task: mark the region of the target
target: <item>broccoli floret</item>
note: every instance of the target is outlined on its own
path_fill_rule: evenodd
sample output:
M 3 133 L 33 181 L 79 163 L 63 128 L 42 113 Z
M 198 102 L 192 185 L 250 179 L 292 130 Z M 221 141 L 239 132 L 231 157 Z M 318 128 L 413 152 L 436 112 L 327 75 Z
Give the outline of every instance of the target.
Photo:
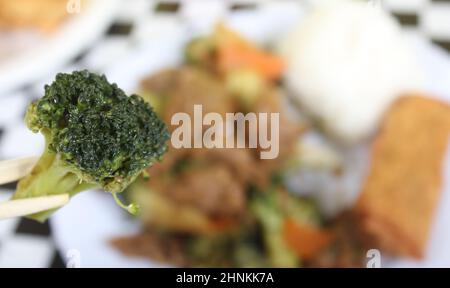
M 157 116 L 150 105 L 136 95 L 127 96 L 116 84 L 109 83 L 105 76 L 100 76 L 85 70 L 67 74 L 59 73 L 52 85 L 45 85 L 45 96 L 29 105 L 25 119 L 29 129 L 34 132 L 39 132 L 44 135 L 46 144 L 43 154 L 31 173 L 19 182 L 13 198 L 16 199 L 67 193 L 72 196 L 82 191 L 93 188 L 101 188 L 113 194 L 117 202 L 122 206 L 116 195 L 127 187 L 144 169 L 160 159 L 167 149 L 168 131 L 165 125 Z M 53 211 L 47 211 L 30 216 L 43 222 Z M 133 213 L 136 207 L 132 205 L 125 207 Z

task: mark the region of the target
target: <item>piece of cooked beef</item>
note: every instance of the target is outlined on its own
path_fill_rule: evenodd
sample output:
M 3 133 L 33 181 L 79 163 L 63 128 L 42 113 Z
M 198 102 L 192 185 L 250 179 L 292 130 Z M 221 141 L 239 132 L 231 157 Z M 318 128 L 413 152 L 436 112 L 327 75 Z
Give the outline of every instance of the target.
M 183 242 L 181 238 L 174 237 L 173 235 L 167 236 L 151 231 L 146 231 L 137 235 L 116 238 L 110 241 L 112 245 L 124 253 L 125 255 L 149 258 L 155 261 L 167 264 L 173 264 L 179 266 L 185 266 L 187 261 L 183 249 Z
M 354 214 L 350 212 L 345 212 L 336 218 L 330 225 L 331 230 L 334 235 L 334 241 L 329 247 L 321 252 L 313 259 L 305 263 L 305 267 L 328 268 L 361 267 L 365 267 L 366 261 L 367 260 L 366 255 L 367 250 L 375 247 L 370 247 L 368 240 L 363 232 L 358 228 L 357 221 Z
M 206 164 L 205 166 L 193 167 L 182 172 L 177 175 L 177 181 L 168 180 L 155 182 L 156 187 L 155 191 L 163 194 L 174 202 L 192 206 L 211 216 L 227 216 L 231 217 L 239 215 L 245 212 L 245 202 L 246 204 L 245 192 L 240 184 L 236 182 L 232 173 L 225 165 L 215 164 L 210 165 Z M 148 185 L 153 185 L 150 181 Z
M 156 95 L 162 103 L 161 110 L 162 117 L 168 124 L 175 113 L 184 112 L 193 117 L 194 105 L 202 104 L 203 115 L 210 112 L 217 112 L 225 119 L 226 113 L 244 112 L 280 113 L 280 157 L 272 160 L 259 160 L 260 149 L 222 149 L 190 148 L 176 149 L 171 146 L 162 163 L 158 163 L 149 171 L 150 175 L 156 181 L 149 181 L 150 188 L 161 193 L 178 204 L 183 204 L 194 207 L 211 216 L 232 216 L 241 215 L 245 210 L 245 195 L 250 185 L 258 186 L 263 189 L 270 185 L 273 174 L 282 168 L 289 154 L 294 147 L 302 130 L 301 126 L 288 119 L 282 112 L 281 96 L 273 89 L 266 89 L 252 107 L 240 107 L 233 97 L 229 95 L 222 80 L 198 68 L 188 67 L 177 69 L 166 70 L 144 80 L 141 84 L 142 89 Z M 171 175 L 176 178 L 159 177 L 163 175 Z M 175 125 L 168 129 L 173 132 Z

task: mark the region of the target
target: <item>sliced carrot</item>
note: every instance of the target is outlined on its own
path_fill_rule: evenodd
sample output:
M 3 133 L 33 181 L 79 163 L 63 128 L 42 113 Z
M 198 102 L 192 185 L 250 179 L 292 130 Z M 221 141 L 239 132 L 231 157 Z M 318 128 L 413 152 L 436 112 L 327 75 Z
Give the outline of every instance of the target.
M 331 232 L 298 222 L 293 219 L 286 219 L 283 224 L 283 237 L 286 243 L 301 259 L 308 260 L 313 258 L 322 250 L 330 245 L 334 237 Z
M 264 78 L 269 81 L 277 80 L 282 74 L 284 67 L 284 63 L 282 59 L 276 56 L 270 54 L 260 49 L 244 39 L 234 32 L 226 28 L 222 25 L 219 25 L 216 30 L 217 44 L 217 67 L 219 71 L 224 74 L 237 69 L 251 69 L 260 74 Z
M 253 70 L 262 76 L 265 80 L 272 81 L 276 80 L 281 76 L 283 69 L 283 62 L 278 58 L 260 51 L 246 48 L 244 49 L 238 45 L 229 44 L 229 45 L 218 47 L 217 51 L 218 59 L 218 68 L 220 72 L 225 74 L 234 70 L 243 69 L 249 69 Z

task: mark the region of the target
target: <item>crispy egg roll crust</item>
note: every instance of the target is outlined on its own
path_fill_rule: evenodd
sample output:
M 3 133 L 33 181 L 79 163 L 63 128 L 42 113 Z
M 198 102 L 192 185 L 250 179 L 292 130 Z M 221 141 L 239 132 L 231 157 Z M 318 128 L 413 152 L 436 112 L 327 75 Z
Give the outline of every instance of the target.
M 439 101 L 419 96 L 407 96 L 398 100 L 387 113 L 372 148 L 371 167 L 355 209 L 359 215 L 362 228 L 367 232 L 380 247 L 391 253 L 419 258 L 423 257 L 439 197 L 442 181 L 443 162 L 447 146 L 450 129 L 450 105 Z

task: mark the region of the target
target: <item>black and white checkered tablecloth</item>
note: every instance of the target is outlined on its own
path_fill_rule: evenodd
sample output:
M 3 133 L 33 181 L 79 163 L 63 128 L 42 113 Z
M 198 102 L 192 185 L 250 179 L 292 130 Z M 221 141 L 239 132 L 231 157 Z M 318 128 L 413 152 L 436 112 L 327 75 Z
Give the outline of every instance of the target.
M 67 71 L 81 68 L 85 68 L 100 72 L 111 62 L 125 54 L 136 40 L 135 29 L 140 25 L 159 27 L 163 25 L 183 25 L 187 21 L 191 22 L 200 19 L 215 17 L 229 13 L 257 13 L 264 9 L 288 9 L 299 4 L 294 0 L 245 0 L 237 1 L 205 0 L 201 1 L 189 0 L 182 1 L 128 0 L 126 5 L 104 36 L 87 50 L 82 53 L 62 70 Z M 64 260 L 56 249 L 51 236 L 51 230 L 48 223 L 41 224 L 23 218 L 0 221 L 0 267 L 64 267 Z M 396 17 L 399 21 L 409 32 L 421 34 L 450 52 L 450 0 L 384 0 L 379 2 Z M 35 154 L 36 149 L 30 148 L 29 133 L 23 123 L 23 118 L 27 104 L 32 100 L 41 96 L 44 82 L 30 85 L 5 97 L 0 97 L 0 158 L 4 159 L 26 155 Z M 7 185 L 0 186 L 0 201 L 6 200 L 15 188 L 15 182 Z

